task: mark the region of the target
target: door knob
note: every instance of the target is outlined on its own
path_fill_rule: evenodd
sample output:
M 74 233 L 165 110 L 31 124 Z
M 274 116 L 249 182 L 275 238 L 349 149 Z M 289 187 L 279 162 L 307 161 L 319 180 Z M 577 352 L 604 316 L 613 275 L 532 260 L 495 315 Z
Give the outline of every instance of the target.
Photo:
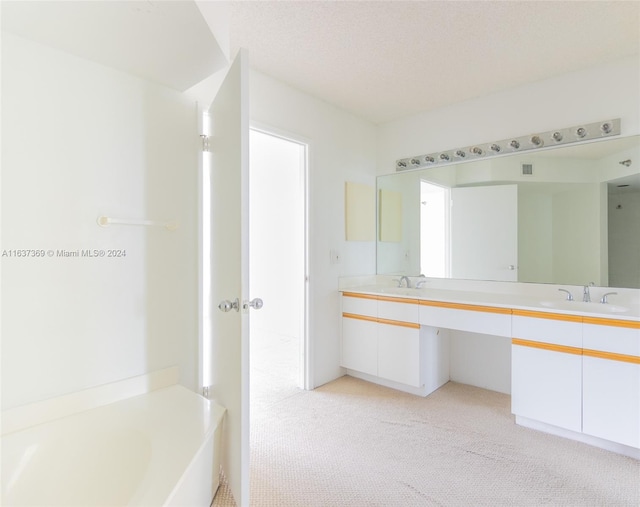
M 239 312 L 239 301 L 237 297 L 233 302 L 228 300 L 223 300 L 218 306 L 219 309 L 225 313 L 230 311 L 234 309 Z
M 262 309 L 263 305 L 263 300 L 259 298 L 254 298 L 253 300 L 244 302 L 243 307 L 244 309 L 248 309 L 250 307 L 256 310 Z

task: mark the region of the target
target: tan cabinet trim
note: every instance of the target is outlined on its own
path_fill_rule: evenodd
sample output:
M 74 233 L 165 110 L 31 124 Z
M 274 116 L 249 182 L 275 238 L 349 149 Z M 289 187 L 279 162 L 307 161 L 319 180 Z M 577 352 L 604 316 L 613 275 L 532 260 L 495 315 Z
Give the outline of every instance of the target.
M 583 352 L 581 348 L 547 343 L 521 339 L 517 338 L 512 338 L 512 344 L 522 346 L 552 351 L 572 354 L 577 355 L 582 355 Z
M 614 319 L 595 317 L 583 317 L 583 322 L 586 324 L 604 325 L 609 326 L 624 327 L 634 329 L 640 329 L 640 322 Z
M 398 321 L 387 319 L 378 318 L 378 323 L 391 325 L 410 328 L 416 329 L 420 329 L 420 324 L 401 321 Z
M 425 306 L 440 307 L 442 308 L 453 309 L 475 311 L 492 313 L 505 314 L 510 315 L 513 309 L 507 308 L 494 307 L 488 306 L 467 304 L 425 300 L 419 300 L 419 304 Z
M 515 316 L 519 316 L 535 318 L 542 318 L 547 319 L 581 323 L 583 321 L 583 317 L 581 316 L 562 314 L 550 313 L 544 312 L 514 309 L 512 314 Z
M 374 317 L 356 314 L 346 313 L 342 313 L 343 317 L 348 318 L 360 320 L 373 322 L 377 323 L 378 321 L 377 317 Z
M 380 301 L 393 302 L 409 304 L 419 304 L 421 300 L 415 299 L 404 298 L 389 296 L 379 296 L 376 298 Z
M 366 294 L 347 292 L 343 292 L 343 296 L 347 297 L 351 297 L 365 299 L 398 303 L 409 304 L 419 304 L 420 300 L 393 296 L 387 296 Z
M 375 300 L 379 299 L 378 298 L 378 296 L 374 295 L 358 293 L 348 292 L 343 292 L 343 296 L 357 298 Z
M 343 318 L 349 318 L 353 319 L 366 321 L 383 324 L 391 325 L 416 329 L 420 329 L 420 323 L 415 323 L 385 319 L 362 315 L 356 314 L 347 313 L 343 313 Z
M 594 350 L 588 349 L 583 349 L 583 355 L 593 357 L 604 359 L 631 363 L 640 365 L 640 357 L 631 355 L 615 353 Z

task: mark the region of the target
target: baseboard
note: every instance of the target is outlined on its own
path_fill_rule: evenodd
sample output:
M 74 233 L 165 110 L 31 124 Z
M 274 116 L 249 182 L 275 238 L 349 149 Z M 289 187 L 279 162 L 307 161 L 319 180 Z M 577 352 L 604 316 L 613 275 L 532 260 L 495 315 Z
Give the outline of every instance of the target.
M 524 417 L 515 415 L 515 420 L 516 424 L 528 428 L 580 442 L 609 451 L 636 459 L 640 461 L 640 449 L 621 444 L 596 437 L 558 427 Z
M 385 379 L 372 375 L 348 369 L 346 369 L 347 375 L 380 385 L 387 387 L 419 396 L 424 397 L 430 394 L 442 386 L 440 385 L 433 389 L 428 389 L 424 386 L 418 388 L 404 384 Z

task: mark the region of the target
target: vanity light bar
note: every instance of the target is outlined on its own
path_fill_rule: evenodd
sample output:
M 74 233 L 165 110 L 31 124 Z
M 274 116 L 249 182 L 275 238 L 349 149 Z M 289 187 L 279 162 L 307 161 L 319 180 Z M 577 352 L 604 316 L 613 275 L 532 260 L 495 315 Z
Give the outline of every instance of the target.
M 621 119 L 614 119 L 594 123 L 550 131 L 544 133 L 534 134 L 488 143 L 476 145 L 424 155 L 401 159 L 396 161 L 396 171 L 401 171 L 447 165 L 468 160 L 484 159 L 496 156 L 587 141 L 613 136 L 620 134 Z

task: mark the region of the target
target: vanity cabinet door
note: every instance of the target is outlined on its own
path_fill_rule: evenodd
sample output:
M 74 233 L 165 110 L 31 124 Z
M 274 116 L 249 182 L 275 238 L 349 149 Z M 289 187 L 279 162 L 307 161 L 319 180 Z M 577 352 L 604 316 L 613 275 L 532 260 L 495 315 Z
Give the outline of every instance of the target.
M 342 341 L 341 366 L 353 370 L 372 375 L 378 375 L 378 324 L 374 321 L 353 317 L 343 316 L 342 323 Z
M 583 429 L 584 433 L 629 446 L 640 448 L 640 328 L 585 324 L 584 329 L 583 374 Z
M 420 368 L 420 329 L 418 324 L 413 325 L 407 324 L 402 325 L 396 324 L 378 323 L 378 376 L 385 379 L 416 387 L 421 387 Z
M 515 415 L 578 432 L 582 431 L 582 325 L 580 321 L 575 322 L 545 318 L 535 318 L 514 315 L 513 320 L 512 359 L 512 411 Z

